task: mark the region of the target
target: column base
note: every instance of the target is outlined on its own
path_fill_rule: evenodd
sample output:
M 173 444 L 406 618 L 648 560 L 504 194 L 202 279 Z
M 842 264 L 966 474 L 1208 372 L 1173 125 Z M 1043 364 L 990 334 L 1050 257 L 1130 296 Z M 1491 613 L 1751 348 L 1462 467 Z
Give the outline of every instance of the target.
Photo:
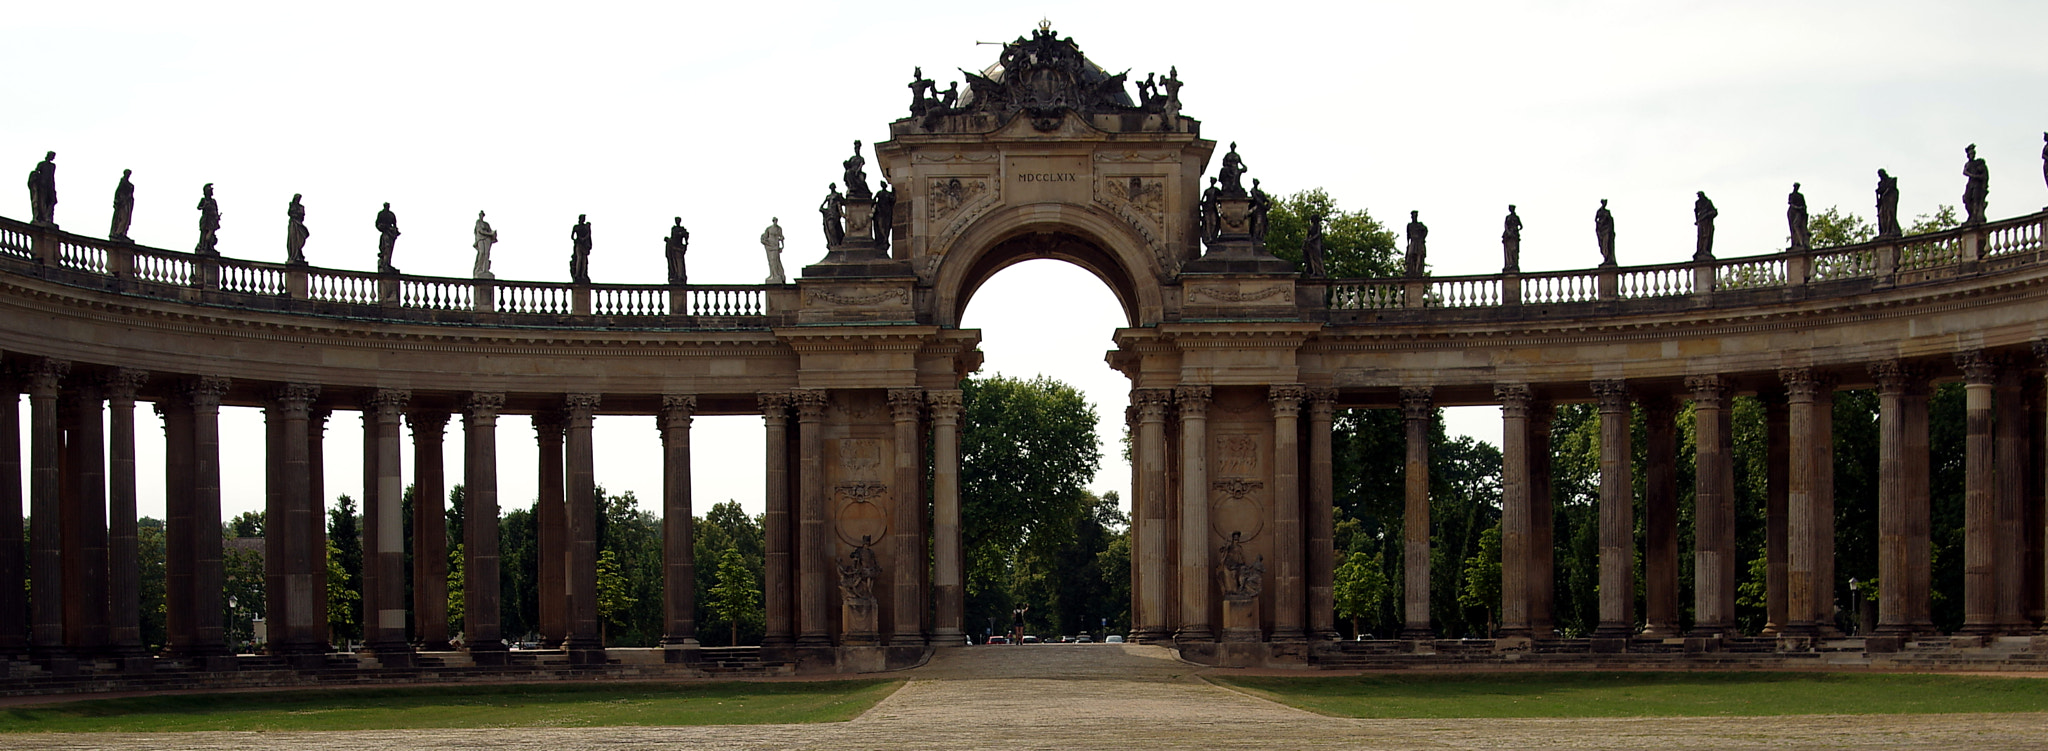
M 663 652 L 663 662 L 671 664 L 693 664 L 701 661 L 701 646 L 692 641 L 690 645 L 664 645 Z
M 1603 624 L 1597 627 L 1590 636 L 1596 639 L 1628 639 L 1635 635 L 1632 625 Z
M 1268 641 L 1276 643 L 1306 643 L 1310 639 L 1305 631 L 1297 630 L 1283 630 L 1277 629 L 1268 636 Z
M 1328 629 L 1320 629 L 1313 631 L 1311 638 L 1315 641 L 1340 641 L 1342 637 L 1341 633 L 1333 628 Z
M 907 634 L 892 634 L 888 639 L 888 645 L 892 647 L 923 647 L 928 643 L 923 633 L 909 633 Z
M 480 666 L 501 666 L 509 663 L 509 651 L 502 642 L 493 642 L 487 645 L 480 645 L 473 647 L 466 646 L 464 652 L 468 654 L 473 664 Z
M 1407 626 L 1398 632 L 1398 637 L 1402 639 L 1421 641 L 1430 641 L 1435 639 L 1435 634 L 1433 630 L 1427 627 Z
M 1173 632 L 1168 629 L 1157 627 L 1146 627 L 1141 629 L 1135 629 L 1129 634 L 1129 638 L 1133 643 L 1150 644 L 1168 642 L 1173 639 Z
M 943 648 L 964 646 L 968 645 L 967 637 L 965 633 L 956 629 L 939 629 L 934 632 L 930 639 L 931 646 Z
M 448 640 L 421 641 L 414 643 L 415 650 L 421 652 L 440 652 L 455 651 L 454 646 Z
M 1176 631 L 1172 640 L 1177 643 L 1188 643 L 1199 644 L 1214 643 L 1216 639 L 1214 632 L 1208 624 L 1197 624 L 1182 627 Z
M 780 648 L 792 646 L 796 643 L 795 639 L 788 635 L 768 635 L 763 638 L 761 645 L 764 648 Z
M 794 643 L 795 646 L 808 648 L 825 647 L 831 647 L 833 644 L 831 637 L 824 635 L 815 634 L 799 636 Z
M 696 648 L 701 646 L 700 641 L 692 635 L 683 635 L 681 636 L 665 636 L 658 645 L 667 649 L 690 648 Z
M 1989 636 L 2001 633 L 1996 623 L 1966 623 L 1955 632 L 1956 635 L 1979 636 Z

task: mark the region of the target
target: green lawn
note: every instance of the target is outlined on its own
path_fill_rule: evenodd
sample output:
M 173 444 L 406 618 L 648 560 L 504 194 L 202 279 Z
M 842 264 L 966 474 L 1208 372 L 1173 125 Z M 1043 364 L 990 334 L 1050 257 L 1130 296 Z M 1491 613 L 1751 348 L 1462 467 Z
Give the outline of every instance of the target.
M 1498 718 L 1521 717 L 1744 716 L 1807 714 L 1896 714 L 2048 711 L 2048 682 L 2041 679 L 1907 674 L 1831 673 L 1571 673 L 1531 672 L 1475 674 L 1380 674 L 1349 677 L 1219 677 L 1215 682 L 1262 697 L 1325 715 L 1362 718 Z
M 852 719 L 898 688 L 902 682 L 887 679 L 813 682 L 669 684 L 544 684 L 190 694 L 95 700 L 0 709 L 0 732 L 163 732 L 217 730 L 363 730 L 445 728 L 648 726 L 835 722 Z

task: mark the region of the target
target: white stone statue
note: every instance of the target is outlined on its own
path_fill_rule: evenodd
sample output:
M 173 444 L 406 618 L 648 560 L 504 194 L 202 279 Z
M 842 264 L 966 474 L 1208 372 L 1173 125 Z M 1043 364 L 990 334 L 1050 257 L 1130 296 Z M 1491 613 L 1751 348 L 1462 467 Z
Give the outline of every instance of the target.
M 785 245 L 784 234 L 779 225 L 779 218 L 771 218 L 771 225 L 764 230 L 760 237 L 769 268 L 769 275 L 764 284 L 779 285 L 787 283 L 781 259 L 781 253 Z
M 480 210 L 474 228 L 474 246 L 476 253 L 473 269 L 473 277 L 477 279 L 494 279 L 491 269 L 490 250 L 498 239 L 498 234 L 485 219 L 485 212 Z

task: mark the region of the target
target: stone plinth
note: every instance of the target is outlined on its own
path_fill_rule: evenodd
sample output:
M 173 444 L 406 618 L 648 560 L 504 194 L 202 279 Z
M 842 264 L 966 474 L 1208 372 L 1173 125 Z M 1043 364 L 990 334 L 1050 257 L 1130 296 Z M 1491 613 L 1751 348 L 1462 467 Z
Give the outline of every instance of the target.
M 1225 599 L 1222 603 L 1223 617 L 1222 642 L 1258 642 L 1262 640 L 1262 633 L 1259 626 L 1259 602 L 1255 599 Z

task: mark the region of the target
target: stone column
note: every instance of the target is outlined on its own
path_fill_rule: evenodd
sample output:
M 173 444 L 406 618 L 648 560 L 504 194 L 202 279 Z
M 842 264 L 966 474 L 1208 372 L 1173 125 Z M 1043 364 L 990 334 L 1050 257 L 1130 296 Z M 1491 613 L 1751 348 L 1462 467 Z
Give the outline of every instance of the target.
M 934 640 L 939 646 L 964 645 L 964 566 L 959 489 L 959 440 L 958 423 L 963 408 L 960 390 L 933 390 L 925 393 L 932 423 L 933 459 L 933 552 Z
M 1642 403 L 1646 426 L 1646 474 L 1644 484 L 1644 635 L 1659 638 L 1675 637 L 1680 634 L 1677 474 L 1678 446 L 1675 421 L 1676 407 L 1670 395 L 1659 393 L 1644 396 Z
M 1133 638 L 1141 642 L 1160 642 L 1171 637 L 1171 614 L 1167 612 L 1169 560 L 1168 542 L 1168 483 L 1164 424 L 1171 401 L 1171 390 L 1158 388 L 1133 389 L 1132 399 L 1137 409 L 1137 427 L 1134 433 L 1133 457 L 1135 466 L 1134 533 L 1132 552 L 1137 573 L 1132 612 Z
M 921 420 L 925 398 L 921 388 L 889 389 L 887 396 L 893 417 L 895 454 L 892 488 L 892 521 L 889 536 L 893 586 L 891 626 L 888 642 L 891 646 L 924 646 L 924 622 L 923 573 L 926 569 L 926 546 L 923 533 L 924 506 L 922 488 L 923 460 Z
M 696 646 L 696 514 L 690 504 L 690 423 L 696 410 L 696 396 L 671 394 L 662 396 L 662 412 L 654 417 L 662 436 L 662 599 L 662 615 L 665 621 L 661 645 L 670 649 L 689 649 Z
M 318 395 L 319 385 L 296 383 L 283 386 L 274 393 L 265 413 L 274 435 L 270 462 L 272 495 L 266 510 L 266 590 L 269 652 L 284 655 L 325 654 L 327 631 L 326 604 L 315 581 L 324 581 L 326 570 L 314 564 L 324 560 L 324 548 L 316 555 L 313 548 L 319 523 L 318 504 L 311 488 L 309 430 L 311 404 Z
M 375 481 L 365 489 L 364 519 L 365 563 L 364 622 L 365 649 L 387 666 L 410 666 L 413 649 L 406 640 L 405 556 L 404 541 L 401 424 L 403 410 L 410 399 L 410 391 L 382 389 L 372 392 L 367 402 L 365 451 L 370 461 L 365 473 Z
M 663 452 L 663 510 L 664 604 L 665 628 L 661 646 L 680 649 L 697 647 L 695 612 L 696 604 L 694 547 L 694 523 L 690 434 L 696 402 L 695 395 L 664 395 L 658 424 Z
M 1729 383 L 1718 374 L 1688 377 L 1685 383 L 1693 398 L 1696 454 L 1695 482 L 1695 622 L 1691 635 L 1705 637 L 1735 635 L 1734 616 L 1737 568 L 1733 468 L 1733 458 L 1729 451 L 1730 429 Z
M 174 397 L 157 401 L 154 408 L 163 421 L 165 437 L 165 486 L 166 596 L 165 610 L 166 632 L 165 654 L 180 657 L 192 654 L 196 639 L 191 602 L 195 564 L 192 535 L 193 522 L 192 469 L 194 450 L 190 442 L 193 421 L 190 401 Z
M 1600 486 L 1599 519 L 1600 569 L 1597 638 L 1626 638 L 1634 633 L 1634 535 L 1632 466 L 1630 428 L 1630 397 L 1625 382 L 1620 380 L 1593 381 L 1591 387 L 1597 397 L 1600 420 Z
M 1404 469 L 1405 497 L 1403 521 L 1404 625 L 1400 633 L 1405 639 L 1429 639 L 1433 637 L 1430 614 L 1430 510 L 1429 435 L 1435 413 L 1431 388 L 1401 388 L 1400 395 L 1404 418 L 1406 445 Z
M 1182 461 L 1181 519 L 1178 579 L 1180 591 L 1180 620 L 1175 641 L 1197 643 L 1214 641 L 1210 610 L 1212 581 L 1210 558 L 1206 448 L 1206 410 L 1212 396 L 1209 386 L 1181 386 L 1174 392 L 1180 409 Z
M 464 417 L 464 528 L 463 532 L 464 648 L 478 664 L 502 664 L 508 646 L 504 643 L 500 619 L 501 601 L 500 511 L 496 446 L 497 418 L 506 401 L 504 393 L 472 392 L 466 399 Z
M 1879 428 L 1880 454 L 1879 458 L 1878 543 L 1880 592 L 1878 634 L 1908 636 L 1914 632 L 1916 584 L 1928 580 L 1928 570 L 1913 571 L 1914 560 L 1928 561 L 1928 499 L 1924 483 L 1916 491 L 1911 482 L 1911 446 L 1919 444 L 1924 463 L 1927 425 L 1924 420 L 1916 425 L 1909 419 L 1913 411 L 1907 403 L 1918 392 L 1924 419 L 1925 375 L 1922 369 L 1895 360 L 1873 363 L 1869 368 L 1880 398 Z M 1923 536 L 1914 538 L 1916 516 Z
M 819 647 L 832 645 L 829 610 L 832 604 L 833 580 L 829 572 L 833 556 L 825 527 L 824 508 L 827 499 L 823 458 L 823 422 L 829 399 L 828 393 L 820 389 L 800 389 L 792 393 L 799 416 L 798 543 L 795 560 L 798 565 L 798 645 Z
M 592 433 L 595 410 L 600 402 L 600 394 L 568 394 L 564 399 L 566 416 L 565 434 L 566 458 L 564 514 L 566 518 L 567 550 L 565 577 L 568 631 L 564 643 L 572 664 L 603 664 L 604 643 L 597 602 L 597 505 L 594 471 L 594 447 Z
M 785 646 L 793 642 L 793 586 L 790 554 L 791 524 L 789 481 L 789 459 L 788 414 L 792 399 L 787 392 L 763 392 L 756 395 L 764 417 L 766 437 L 765 462 L 766 466 L 764 527 L 765 539 L 765 632 L 762 645 L 770 647 Z
M 1301 386 L 1282 384 L 1269 387 L 1269 397 L 1274 419 L 1274 562 L 1271 568 L 1274 591 L 1273 600 L 1275 610 L 1270 642 L 1305 642 L 1304 619 L 1302 509 L 1299 478 L 1300 470 L 1298 413 L 1307 389 Z
M 1981 351 L 1957 353 L 1956 360 L 1965 377 L 1967 436 L 1966 440 L 1964 514 L 1964 618 L 1961 634 L 1991 634 L 1998 630 L 1998 600 L 1997 569 L 1999 565 L 1996 524 L 1997 476 L 1994 463 L 1994 425 L 1993 400 L 1999 365 L 1993 357 Z
M 231 384 L 226 377 L 206 376 L 188 382 L 186 395 L 191 404 L 190 465 L 192 576 L 190 596 L 194 641 L 191 653 L 200 656 L 227 655 L 224 607 L 225 572 L 221 526 L 221 467 L 218 417 L 221 399 Z
M 79 656 L 101 656 L 109 643 L 107 585 L 108 540 L 104 443 L 104 407 L 97 379 L 76 379 L 60 400 L 59 413 L 65 436 L 61 466 L 60 495 L 63 506 L 61 516 L 63 546 L 64 618 L 67 645 Z
M 1789 558 L 1787 553 L 1789 518 L 1788 506 L 1791 469 L 1791 448 L 1790 408 L 1784 391 L 1767 391 L 1757 395 L 1765 410 L 1766 436 L 1766 624 L 1762 633 L 1767 636 L 1781 634 L 1789 619 Z
M 1528 471 L 1529 481 L 1530 515 L 1529 618 L 1533 633 L 1538 639 L 1556 636 L 1554 559 L 1555 555 L 1554 504 L 1552 489 L 1552 428 L 1555 409 L 1551 401 L 1538 399 L 1531 402 L 1528 412 L 1528 451 L 1531 461 Z
M 1330 388 L 1310 388 L 1309 431 L 1309 463 L 1308 496 L 1305 508 L 1307 535 L 1306 565 L 1308 622 L 1311 637 L 1317 640 L 1334 640 L 1338 638 L 1334 610 L 1334 570 L 1336 565 L 1334 545 L 1334 502 L 1332 426 L 1338 391 Z
M 62 436 L 58 416 L 59 385 L 70 369 L 70 362 L 44 358 L 33 362 L 27 375 L 27 389 L 30 399 L 29 545 L 30 643 L 32 653 L 40 657 L 58 657 L 65 653 L 65 602 L 67 593 L 64 585 L 60 519 L 62 515 L 59 470 Z
M 136 504 L 135 423 L 134 412 L 136 392 L 149 375 L 143 371 L 123 368 L 108 374 L 102 383 L 109 403 L 108 436 L 108 604 L 109 645 L 113 654 L 124 657 L 139 657 L 145 654 L 140 625 L 140 566 Z M 22 610 L 0 610 L 17 616 Z M 13 421 L 6 421 L 4 428 L 15 428 Z M 5 400 L 11 402 L 16 399 L 10 392 Z M 13 529 L 21 530 L 17 519 Z
M 1823 636 L 1833 630 L 1832 513 L 1832 380 L 1808 368 L 1781 369 L 1780 376 L 1786 386 L 1789 414 L 1786 549 L 1787 573 L 1787 618 L 1780 633 L 1790 636 Z
M 1838 595 L 1835 568 L 1835 507 L 1833 421 L 1834 387 L 1837 380 L 1832 374 L 1820 374 L 1820 387 L 1814 395 L 1813 418 L 1816 439 L 1811 443 L 1814 450 L 1814 523 L 1815 601 L 1814 620 L 1818 633 L 1825 637 L 1839 637 L 1843 635 L 1837 623 L 1836 614 Z
M 446 425 L 450 417 L 449 413 L 436 410 L 413 410 L 406 415 L 411 428 L 415 456 L 412 515 L 414 643 L 420 651 L 450 651 L 447 611 L 447 543 L 445 505 L 448 492 L 445 482 L 443 455 Z
M 532 419 L 538 446 L 537 534 L 539 551 L 537 599 L 542 646 L 552 649 L 561 647 L 568 634 L 568 596 L 566 575 L 569 558 L 564 473 L 564 433 L 566 418 L 560 410 L 547 410 L 534 415 Z
M 2005 562 L 1996 568 L 1997 586 L 1997 621 L 2002 634 L 2031 633 L 2033 624 L 2029 619 L 2026 567 L 2028 562 L 2027 547 L 2024 543 L 2027 517 L 2026 474 L 2029 459 L 2028 422 L 2030 413 L 2024 397 L 2023 374 L 2018 364 L 2008 359 L 1999 373 L 1995 396 L 1998 411 L 1994 433 L 1997 480 L 1995 505 L 1997 560 Z
M 1531 393 L 1526 384 L 1495 385 L 1494 393 L 1501 402 L 1503 417 L 1502 541 L 1501 622 L 1498 635 L 1506 638 L 1532 636 L 1530 606 L 1532 595 L 1532 543 L 1529 420 Z
M 0 368 L 0 407 L 0 661 L 27 655 L 29 643 L 29 602 L 24 585 L 28 575 L 24 527 L 19 405 L 21 385 L 13 369 Z

